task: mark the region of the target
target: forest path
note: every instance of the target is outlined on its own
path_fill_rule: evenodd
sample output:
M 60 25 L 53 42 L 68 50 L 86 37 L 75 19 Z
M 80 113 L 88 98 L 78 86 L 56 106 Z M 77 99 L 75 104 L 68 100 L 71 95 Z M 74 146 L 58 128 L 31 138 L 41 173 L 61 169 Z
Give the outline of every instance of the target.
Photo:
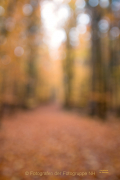
M 0 180 L 32 180 L 36 179 L 61 180 L 72 180 L 83 179 L 88 180 L 95 179 L 116 180 L 120 179 L 120 122 L 116 121 L 114 123 L 111 121 L 103 123 L 94 119 L 89 118 L 81 116 L 77 113 L 68 111 L 64 111 L 55 105 L 46 105 L 30 111 L 25 111 L 19 112 L 9 117 L 5 117 L 2 123 L 2 127 L 0 133 Z M 62 173 L 59 175 L 48 175 L 40 176 L 30 175 L 25 175 L 26 170 L 29 174 L 30 171 L 37 172 L 44 172 L 48 171 L 53 173 L 57 171 Z M 63 175 L 63 171 L 76 172 L 86 172 L 89 174 L 84 176 L 77 175 L 73 176 Z M 98 173 L 102 169 L 110 172 L 105 174 Z M 93 171 L 93 175 L 88 173 Z

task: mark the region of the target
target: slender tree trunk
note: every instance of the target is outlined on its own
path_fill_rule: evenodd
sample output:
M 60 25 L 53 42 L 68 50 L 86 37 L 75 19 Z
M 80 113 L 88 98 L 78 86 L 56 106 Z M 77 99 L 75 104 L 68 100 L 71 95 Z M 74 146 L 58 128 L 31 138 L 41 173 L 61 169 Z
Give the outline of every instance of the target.
M 102 54 L 101 43 L 101 39 L 99 35 L 98 22 L 100 21 L 101 17 L 101 15 L 97 9 L 93 9 L 92 11 L 93 15 L 92 20 L 92 95 L 90 105 L 90 114 L 92 115 L 96 115 L 102 118 L 104 118 L 106 114 L 106 108 L 107 106 L 105 97 L 106 95 L 106 87 L 105 72 L 104 74 L 105 69 L 104 65 L 102 61 L 103 59 Z

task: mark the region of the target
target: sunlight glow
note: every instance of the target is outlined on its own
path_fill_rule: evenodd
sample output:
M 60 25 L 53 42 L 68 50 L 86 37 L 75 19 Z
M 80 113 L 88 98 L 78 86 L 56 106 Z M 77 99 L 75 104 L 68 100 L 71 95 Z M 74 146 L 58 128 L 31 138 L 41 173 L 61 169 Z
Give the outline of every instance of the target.
M 14 53 L 17 57 L 19 57 L 23 55 L 24 53 L 24 49 L 21 47 L 19 46 L 15 48 Z
M 83 9 L 86 5 L 86 4 L 85 0 L 77 0 L 76 3 L 76 8 L 79 9 Z
M 105 19 L 101 19 L 103 20 L 100 20 L 98 24 L 100 32 L 104 33 L 108 32 L 109 28 L 109 22 Z
M 51 48 L 59 48 L 59 47 L 63 41 L 64 42 L 66 39 L 66 34 L 64 30 L 62 29 L 58 29 L 60 30 L 57 30 L 53 33 L 50 44 L 51 46 Z
M 87 30 L 86 26 L 82 24 L 81 24 L 77 26 L 77 30 L 79 33 L 80 34 L 85 34 Z
M 60 9 L 58 10 L 57 17 L 59 22 L 59 20 L 66 21 L 70 15 L 71 11 L 70 13 L 70 7 L 69 9 L 68 5 L 62 5 Z
M 78 24 L 82 24 L 86 25 L 90 23 L 90 16 L 88 14 L 82 13 L 83 14 L 79 14 L 77 18 L 77 22 Z
M 66 4 L 62 4 L 58 9 L 55 3 L 53 2 L 44 1 L 41 5 L 42 6 L 41 15 L 44 29 L 45 29 L 47 36 L 45 40 L 44 38 L 44 42 L 45 42 L 50 46 L 52 46 L 49 48 L 59 48 L 60 44 L 66 40 L 66 34 L 64 30 L 60 28 L 62 28 L 62 27 L 65 23 L 70 15 L 71 12 L 69 6 Z M 49 38 L 48 40 L 46 39 Z
M 109 0 L 100 0 L 100 6 L 103 8 L 107 8 L 109 5 Z
M 115 11 L 119 11 L 120 9 L 120 1 L 119 1 L 115 0 L 117 1 L 113 1 L 111 5 L 112 6 L 112 10 Z
M 119 36 L 120 32 L 119 28 L 117 27 L 112 27 L 110 31 L 110 33 L 111 37 L 115 38 Z
M 33 7 L 29 4 L 25 4 L 23 7 L 23 13 L 27 16 L 31 15 L 33 11 Z
M 58 3 L 56 4 L 60 4 L 65 0 L 53 0 L 53 2 Z
M 99 4 L 99 1 L 97 0 L 89 0 L 89 2 L 90 6 L 95 7 Z

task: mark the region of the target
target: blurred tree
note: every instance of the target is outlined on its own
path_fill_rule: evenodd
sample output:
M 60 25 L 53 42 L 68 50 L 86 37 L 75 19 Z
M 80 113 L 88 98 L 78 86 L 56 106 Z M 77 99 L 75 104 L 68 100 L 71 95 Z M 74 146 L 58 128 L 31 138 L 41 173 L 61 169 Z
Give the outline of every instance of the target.
M 75 10 L 75 1 L 71 1 L 69 4 L 71 10 L 71 14 L 67 23 L 65 27 L 66 35 L 67 35 L 66 48 L 66 56 L 64 62 L 64 80 L 65 96 L 65 100 L 64 105 L 66 108 L 70 108 L 72 105 L 71 97 L 72 91 L 73 82 L 74 70 L 74 49 L 70 41 L 70 31 L 75 27 L 76 23 L 76 19 L 75 15 L 76 17 Z
M 101 26 L 107 26 L 107 21 L 102 18 L 104 18 L 105 10 L 103 10 L 100 6 L 100 5 L 95 4 L 98 2 L 92 1 L 87 1 L 87 5 L 88 9 L 91 11 L 91 22 L 92 40 L 91 52 L 92 58 L 91 57 L 92 73 L 92 89 L 90 104 L 90 114 L 93 115 L 97 115 L 102 118 L 106 116 L 107 108 L 107 90 L 108 92 L 107 85 L 107 77 L 108 79 L 107 73 L 106 73 L 108 69 L 107 62 L 106 57 L 105 59 L 105 54 L 102 53 L 102 36 L 104 36 L 104 32 L 100 32 L 100 28 L 105 28 Z
M 33 106 L 37 103 L 36 100 L 37 73 L 37 60 L 38 54 L 40 47 L 39 48 L 40 40 L 40 11 L 39 0 L 33 1 L 35 0 L 26 0 L 28 1 L 22 0 L 23 1 L 14 0 L 8 1 L 1 0 L 0 3 L 0 47 L 1 45 L 0 52 L 0 109 L 0 115 L 6 108 L 11 110 L 15 107 L 20 106 L 25 106 L 29 107 Z
M 33 11 L 29 14 L 29 18 L 28 20 L 29 22 L 26 27 L 26 32 L 28 40 L 27 43 L 27 48 L 29 52 L 27 58 L 27 80 L 26 89 L 25 100 L 27 104 L 27 106 L 34 106 L 36 103 L 37 99 L 36 95 L 37 83 L 38 77 L 37 72 L 37 61 L 39 57 L 38 55 L 39 51 L 39 44 L 41 40 L 40 37 L 40 23 L 41 25 L 40 18 L 40 11 L 39 0 L 33 1 L 34 0 L 30 1 L 28 5 L 26 5 L 26 9 L 30 7 L 29 6 L 31 7 L 31 11 Z

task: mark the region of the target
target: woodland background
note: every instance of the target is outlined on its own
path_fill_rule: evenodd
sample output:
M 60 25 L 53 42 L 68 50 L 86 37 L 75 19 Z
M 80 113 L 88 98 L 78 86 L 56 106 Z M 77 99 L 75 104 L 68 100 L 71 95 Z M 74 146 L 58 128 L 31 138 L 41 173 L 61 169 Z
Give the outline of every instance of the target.
M 0 143 L 1 147 L 0 154 L 0 177 L 4 180 L 14 180 L 35 179 L 40 177 L 26 177 L 24 173 L 27 165 L 29 170 L 33 169 L 36 171 L 63 171 L 61 170 L 76 171 L 86 170 L 97 171 L 96 175 L 87 177 L 87 179 L 107 179 L 116 180 L 120 179 L 120 145 L 119 134 L 120 123 L 119 119 L 120 115 L 120 4 L 119 0 L 37 0 L 0 0 L 0 121 L 1 125 L 0 136 Z M 77 179 L 80 177 L 65 177 L 41 177 L 44 179 Z M 109 174 L 100 176 L 98 172 L 101 169 L 109 169 Z M 86 177 L 81 177 L 81 179 L 86 179 Z

